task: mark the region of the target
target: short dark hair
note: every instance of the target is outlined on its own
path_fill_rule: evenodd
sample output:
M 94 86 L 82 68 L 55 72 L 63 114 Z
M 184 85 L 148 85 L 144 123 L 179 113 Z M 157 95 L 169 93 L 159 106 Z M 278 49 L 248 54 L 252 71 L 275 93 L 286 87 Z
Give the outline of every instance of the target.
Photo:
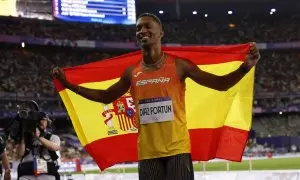
M 141 18 L 142 17 L 150 17 L 157 23 L 161 26 L 162 26 L 161 20 L 155 15 L 151 13 L 143 13 L 139 15 L 137 19 Z

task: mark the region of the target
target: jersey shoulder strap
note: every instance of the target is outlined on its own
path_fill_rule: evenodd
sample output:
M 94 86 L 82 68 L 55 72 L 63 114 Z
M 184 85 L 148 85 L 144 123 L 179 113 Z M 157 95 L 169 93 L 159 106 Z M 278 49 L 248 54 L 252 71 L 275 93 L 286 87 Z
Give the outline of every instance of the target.
M 46 133 L 44 134 L 44 138 L 46 138 L 47 140 L 51 140 L 50 139 L 52 135 L 51 133 Z

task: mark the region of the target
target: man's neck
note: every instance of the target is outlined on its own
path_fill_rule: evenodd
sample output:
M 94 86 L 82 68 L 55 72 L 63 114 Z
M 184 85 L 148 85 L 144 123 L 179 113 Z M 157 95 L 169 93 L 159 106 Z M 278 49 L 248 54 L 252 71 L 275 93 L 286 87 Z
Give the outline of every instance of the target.
M 162 55 L 161 47 L 159 46 L 155 47 L 152 47 L 148 49 L 142 49 L 143 59 L 144 63 L 148 65 L 154 64 L 161 59 Z

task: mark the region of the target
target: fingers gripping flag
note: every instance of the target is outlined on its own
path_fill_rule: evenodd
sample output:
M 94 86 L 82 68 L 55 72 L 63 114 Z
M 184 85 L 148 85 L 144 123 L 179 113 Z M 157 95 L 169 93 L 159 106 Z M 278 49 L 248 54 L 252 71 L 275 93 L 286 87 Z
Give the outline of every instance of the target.
M 191 143 L 192 159 L 205 161 L 215 158 L 220 158 L 235 161 L 240 161 L 246 144 L 251 124 L 252 111 L 254 73 L 254 67 L 252 70 L 236 85 L 225 92 L 220 92 L 197 84 L 189 79 L 186 80 L 186 95 L 187 123 L 190 134 Z M 88 100 L 65 88 L 56 80 L 54 80 L 55 86 L 64 103 L 78 137 L 81 143 L 97 163 L 101 170 L 103 170 L 117 163 L 137 161 L 137 125 L 135 117 L 135 108 L 131 96 L 128 92 L 112 103 L 106 105 Z M 166 54 L 189 60 L 196 64 L 202 69 L 213 74 L 222 75 L 229 73 L 237 69 L 244 60 L 250 48 L 249 44 L 240 44 L 242 45 L 216 46 L 164 47 L 163 50 Z M 85 87 L 97 89 L 105 89 L 119 80 L 120 76 L 128 66 L 137 64 L 141 59 L 141 51 L 109 59 L 64 69 L 67 79 L 71 82 Z

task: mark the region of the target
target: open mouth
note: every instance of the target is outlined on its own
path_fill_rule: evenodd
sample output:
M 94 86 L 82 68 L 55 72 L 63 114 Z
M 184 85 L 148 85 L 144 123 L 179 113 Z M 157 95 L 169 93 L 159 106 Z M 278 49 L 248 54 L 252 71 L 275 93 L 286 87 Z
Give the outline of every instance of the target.
M 144 35 L 140 35 L 139 37 L 140 41 L 144 42 L 149 40 L 150 39 L 150 35 L 146 34 L 148 35 L 145 34 Z
M 147 36 L 143 36 L 141 40 L 144 41 L 149 39 L 151 37 Z

